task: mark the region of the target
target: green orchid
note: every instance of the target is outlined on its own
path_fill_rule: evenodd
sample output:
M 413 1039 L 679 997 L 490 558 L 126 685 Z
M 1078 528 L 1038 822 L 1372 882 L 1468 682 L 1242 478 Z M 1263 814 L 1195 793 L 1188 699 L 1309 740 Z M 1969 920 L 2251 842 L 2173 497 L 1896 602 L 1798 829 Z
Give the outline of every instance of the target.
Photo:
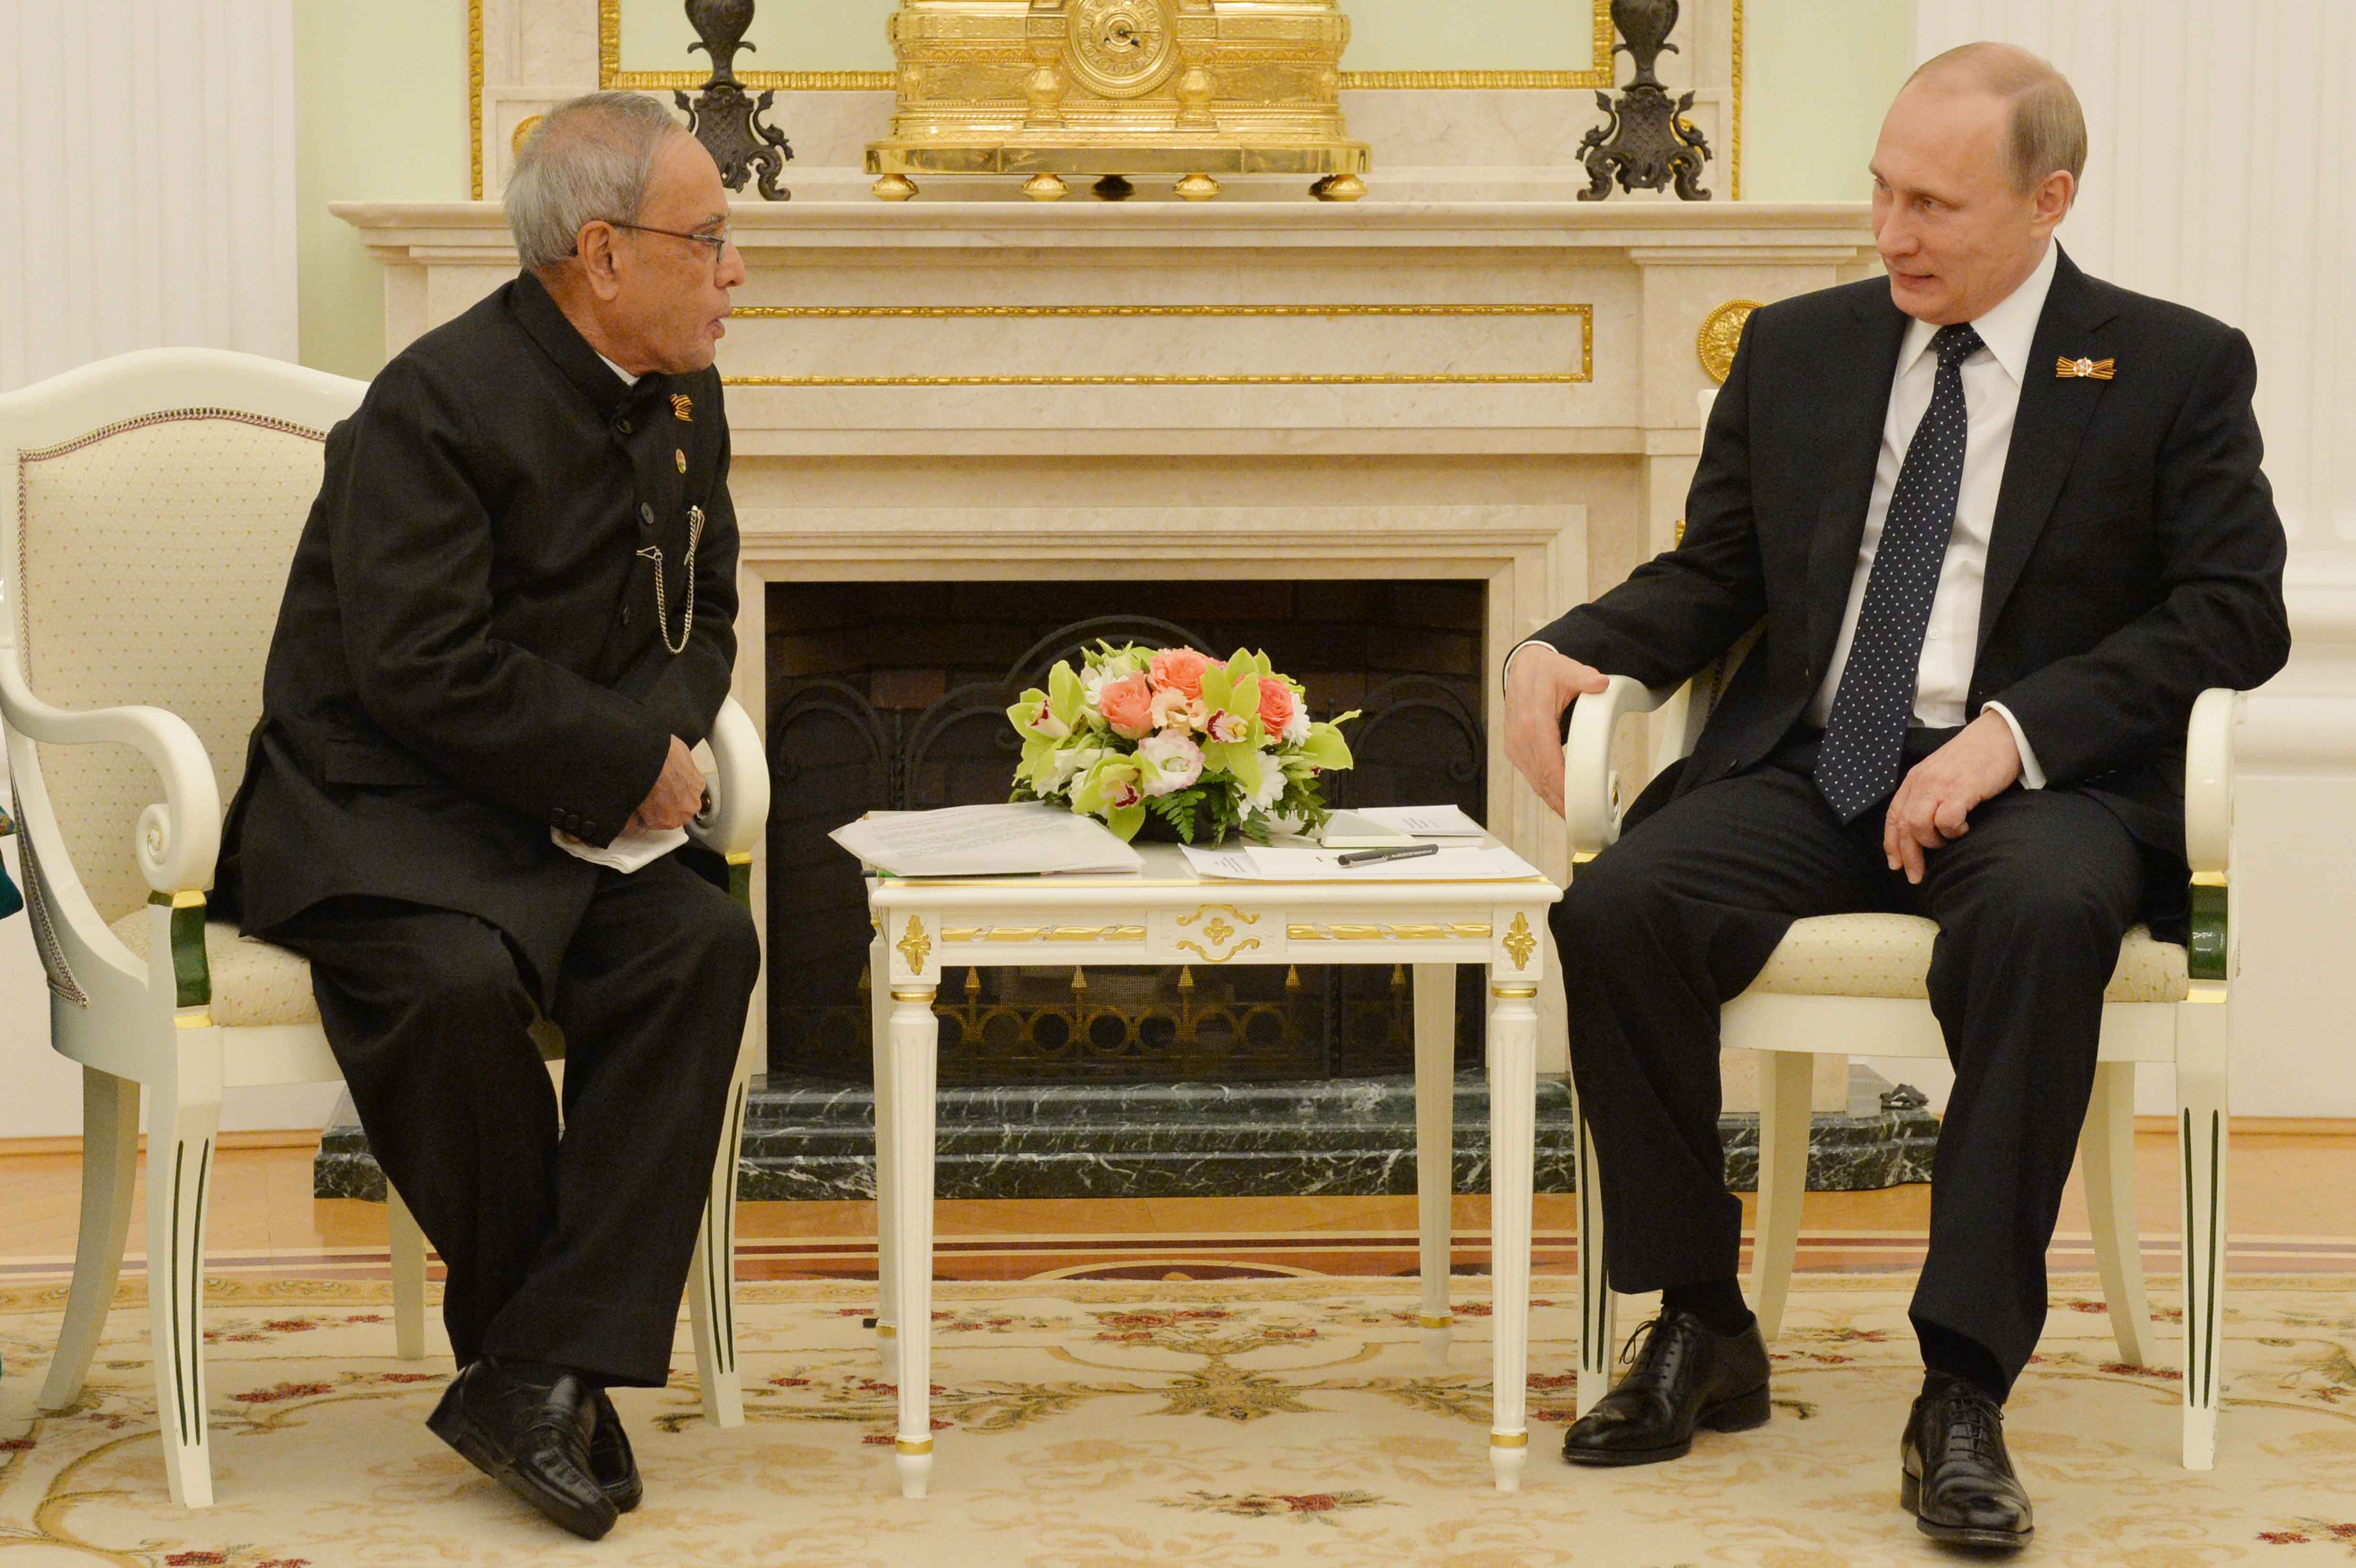
M 1132 839 L 1146 819 L 1146 786 L 1160 780 L 1161 771 L 1151 758 L 1137 754 L 1113 754 L 1098 760 L 1073 793 L 1072 805 L 1076 812 L 1101 816 L 1113 833 L 1125 841 Z
M 1017 775 L 1043 794 L 1049 793 L 1043 786 L 1055 774 L 1055 756 L 1084 725 L 1085 703 L 1079 676 L 1068 666 L 1058 662 L 1050 671 L 1048 691 L 1032 688 L 1023 692 L 1020 700 L 1006 710 L 1012 727 L 1024 738 Z
M 1258 686 L 1267 660 L 1240 648 L 1224 666 L 1205 668 L 1202 682 L 1203 699 L 1209 715 L 1209 727 L 1202 746 L 1206 770 L 1222 771 L 1237 781 L 1248 795 L 1259 790 L 1263 775 L 1258 758 L 1267 738 L 1258 713 Z
M 1352 710 L 1330 721 L 1312 722 L 1296 753 L 1318 770 L 1340 771 L 1353 768 L 1354 760 L 1350 748 L 1338 729 L 1339 724 L 1358 716 L 1358 710 Z

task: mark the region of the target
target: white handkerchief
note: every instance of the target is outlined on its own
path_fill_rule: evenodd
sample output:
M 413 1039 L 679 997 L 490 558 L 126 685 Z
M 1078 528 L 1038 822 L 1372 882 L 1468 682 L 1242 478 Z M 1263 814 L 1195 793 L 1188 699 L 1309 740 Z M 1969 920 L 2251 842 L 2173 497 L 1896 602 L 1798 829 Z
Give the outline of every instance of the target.
M 551 837 L 559 848 L 583 860 L 626 874 L 632 873 L 683 845 L 689 837 L 684 828 L 627 830 L 601 848 L 552 827 Z

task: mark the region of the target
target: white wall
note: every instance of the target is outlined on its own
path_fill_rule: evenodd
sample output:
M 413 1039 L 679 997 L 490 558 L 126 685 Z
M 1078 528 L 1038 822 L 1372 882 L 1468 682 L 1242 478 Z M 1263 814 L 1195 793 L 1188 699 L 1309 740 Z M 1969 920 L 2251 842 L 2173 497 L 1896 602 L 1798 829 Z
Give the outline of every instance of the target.
M 292 359 L 296 350 L 294 144 L 293 0 L 91 0 L 91 4 L 10 4 L 0 8 L 0 391 L 113 354 L 145 347 L 189 345 L 235 348 Z

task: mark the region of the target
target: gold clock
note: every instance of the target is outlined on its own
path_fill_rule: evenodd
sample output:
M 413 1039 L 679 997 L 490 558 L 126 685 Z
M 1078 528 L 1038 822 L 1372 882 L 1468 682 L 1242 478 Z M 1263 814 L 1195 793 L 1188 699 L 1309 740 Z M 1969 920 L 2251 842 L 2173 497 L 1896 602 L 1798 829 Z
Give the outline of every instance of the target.
M 1294 175 L 1312 178 L 1314 195 L 1346 201 L 1364 194 L 1368 148 L 1348 136 L 1339 104 L 1339 62 L 1350 28 L 1338 0 L 901 0 L 890 24 L 897 69 L 897 100 L 890 133 L 866 150 L 876 197 L 896 200 L 915 196 L 916 175 L 1021 175 L 1032 197 L 1054 200 L 1068 193 L 1065 176 L 1098 176 L 1095 193 L 1110 200 L 1130 194 L 1129 176 L 1175 176 L 1177 195 L 1205 200 L 1219 193 L 1219 176 Z

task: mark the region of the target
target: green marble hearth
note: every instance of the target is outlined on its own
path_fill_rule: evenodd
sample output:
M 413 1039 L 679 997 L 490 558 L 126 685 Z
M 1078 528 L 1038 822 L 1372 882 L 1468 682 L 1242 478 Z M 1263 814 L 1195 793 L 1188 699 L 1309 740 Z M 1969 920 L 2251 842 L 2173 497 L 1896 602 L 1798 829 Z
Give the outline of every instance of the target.
M 1055 1198 L 1411 1194 L 1415 1189 L 1413 1082 L 1399 1076 L 1290 1083 L 1003 1086 L 943 1089 L 937 1100 L 937 1193 L 944 1198 Z M 871 1199 L 873 1195 L 873 1105 L 867 1087 L 787 1080 L 755 1080 L 740 1165 L 739 1197 L 746 1200 Z M 1815 1115 L 1809 1156 L 1809 1189 L 1855 1190 L 1928 1180 L 1939 1120 L 1924 1108 L 1882 1106 L 1883 1080 L 1853 1063 L 1847 1112 Z M 346 1101 L 324 1136 L 314 1176 L 317 1196 L 381 1200 L 385 1184 Z M 1537 1190 L 1574 1190 L 1569 1092 L 1561 1079 L 1541 1079 L 1537 1121 Z M 1455 1080 L 1454 1186 L 1459 1192 L 1486 1192 L 1488 1185 L 1486 1083 L 1470 1072 Z M 1758 1117 L 1735 1114 L 1723 1119 L 1730 1186 L 1747 1191 L 1756 1186 Z

